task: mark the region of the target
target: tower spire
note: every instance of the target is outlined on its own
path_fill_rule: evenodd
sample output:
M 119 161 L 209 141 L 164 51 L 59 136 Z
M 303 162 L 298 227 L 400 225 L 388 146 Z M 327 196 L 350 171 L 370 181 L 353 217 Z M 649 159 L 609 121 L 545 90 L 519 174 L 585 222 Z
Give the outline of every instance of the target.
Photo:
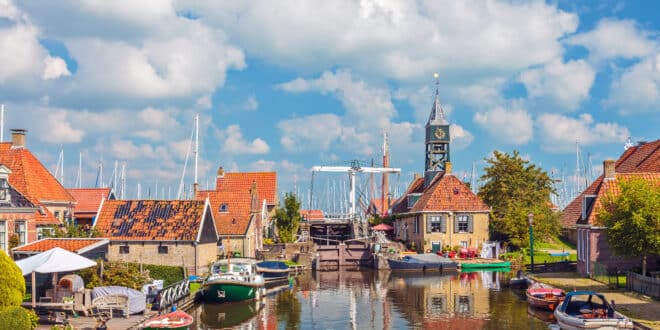
M 439 101 L 439 76 L 436 72 L 434 76 L 436 80 L 436 92 L 430 116 L 425 128 L 426 134 L 425 142 L 426 146 L 426 156 L 424 182 L 426 187 L 431 183 L 433 179 L 438 173 L 442 172 L 446 173 L 450 172 L 451 168 L 449 153 L 450 133 L 448 120 L 447 122 L 444 111 Z
M 439 99 L 439 74 L 434 72 L 435 84 L 435 92 L 434 101 L 427 125 L 445 125 L 448 123 L 445 115 L 444 110 L 441 105 Z

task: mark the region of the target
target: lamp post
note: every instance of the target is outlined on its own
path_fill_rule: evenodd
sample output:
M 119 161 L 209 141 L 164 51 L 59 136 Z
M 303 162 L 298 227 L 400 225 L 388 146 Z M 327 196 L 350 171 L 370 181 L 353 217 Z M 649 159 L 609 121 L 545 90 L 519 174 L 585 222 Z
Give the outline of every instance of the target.
M 529 212 L 527 216 L 528 218 L 529 227 L 530 245 L 531 268 L 531 271 L 533 274 L 534 270 L 534 246 L 533 225 L 533 213 Z

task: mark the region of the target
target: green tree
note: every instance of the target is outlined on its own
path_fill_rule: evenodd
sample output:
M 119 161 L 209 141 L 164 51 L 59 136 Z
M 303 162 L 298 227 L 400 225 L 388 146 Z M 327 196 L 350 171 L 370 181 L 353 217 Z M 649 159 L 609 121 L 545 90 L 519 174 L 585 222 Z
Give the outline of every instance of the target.
M 605 196 L 602 206 L 597 216 L 597 222 L 606 227 L 607 239 L 610 246 L 616 254 L 623 256 L 642 256 L 642 274 L 646 275 L 646 260 L 648 255 L 660 255 L 660 183 L 647 181 L 640 178 L 631 178 L 627 180 L 618 180 L 618 186 L 620 193 L 616 195 L 612 194 Z
M 277 208 L 274 217 L 278 231 L 279 238 L 281 242 L 286 243 L 293 242 L 298 229 L 299 223 L 301 219 L 300 210 L 300 206 L 301 204 L 293 193 L 286 193 L 284 199 L 284 205 Z
M 22 271 L 20 269 L 15 263 L 4 251 L 0 250 L 0 311 L 15 306 L 20 306 L 25 295 L 26 289 L 25 281 L 22 275 Z
M 560 229 L 559 215 L 551 210 L 550 194 L 555 193 L 552 180 L 543 169 L 523 159 L 516 150 L 511 154 L 494 151 L 493 156 L 484 160 L 488 163 L 481 178 L 484 184 L 478 193 L 482 200 L 492 208 L 491 217 L 491 231 L 493 238 L 508 241 L 513 245 L 519 247 L 525 247 L 529 245 L 528 214 L 532 213 L 534 217 L 534 234 L 537 239 L 544 240 L 557 235 Z

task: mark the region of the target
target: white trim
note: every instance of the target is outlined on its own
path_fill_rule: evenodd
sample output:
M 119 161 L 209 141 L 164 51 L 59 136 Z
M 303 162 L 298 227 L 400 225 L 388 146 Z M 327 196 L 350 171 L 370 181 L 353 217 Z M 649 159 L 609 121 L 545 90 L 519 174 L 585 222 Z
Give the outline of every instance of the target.
M 95 228 L 97 222 L 100 215 L 102 209 L 104 205 L 105 199 L 102 199 L 98 209 L 95 218 L 94 216 L 94 221 L 92 225 L 92 228 Z
M 198 236 L 197 234 L 196 242 L 200 242 L 202 232 L 207 212 L 211 207 L 209 197 L 207 196 L 206 200 L 205 198 L 204 209 L 202 215 L 201 221 L 200 225 L 198 229 Z M 210 213 L 211 215 L 211 219 L 213 226 L 215 234 L 215 235 L 217 241 L 218 234 L 213 215 L 213 211 L 212 209 Z
M 8 228 L 7 224 L 8 220 L 4 219 L 3 218 L 0 222 L 3 222 L 4 224 L 5 229 L 4 230 L 4 241 L 5 246 L 2 250 L 6 252 L 7 253 L 9 252 L 8 247 Z

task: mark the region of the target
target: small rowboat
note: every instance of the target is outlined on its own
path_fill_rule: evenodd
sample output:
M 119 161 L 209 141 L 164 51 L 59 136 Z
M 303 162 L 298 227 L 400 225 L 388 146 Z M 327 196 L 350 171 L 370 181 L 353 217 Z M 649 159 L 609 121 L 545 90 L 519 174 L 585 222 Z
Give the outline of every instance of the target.
M 634 327 L 632 320 L 618 312 L 614 310 L 614 305 L 607 302 L 606 298 L 601 294 L 590 291 L 578 291 L 568 293 L 564 301 L 555 309 L 554 314 L 557 321 L 561 329 L 567 329 L 571 330 L 578 329 L 633 329 Z
M 540 283 L 534 283 L 531 287 L 527 289 L 526 294 L 527 299 L 530 305 L 536 308 L 545 309 L 552 311 L 562 302 L 565 297 L 565 293 L 563 290 L 559 289 Z
M 182 311 L 175 311 L 170 313 L 154 317 L 146 321 L 142 325 L 142 329 L 145 330 L 170 329 L 185 330 L 193 323 L 193 317 L 190 315 Z

